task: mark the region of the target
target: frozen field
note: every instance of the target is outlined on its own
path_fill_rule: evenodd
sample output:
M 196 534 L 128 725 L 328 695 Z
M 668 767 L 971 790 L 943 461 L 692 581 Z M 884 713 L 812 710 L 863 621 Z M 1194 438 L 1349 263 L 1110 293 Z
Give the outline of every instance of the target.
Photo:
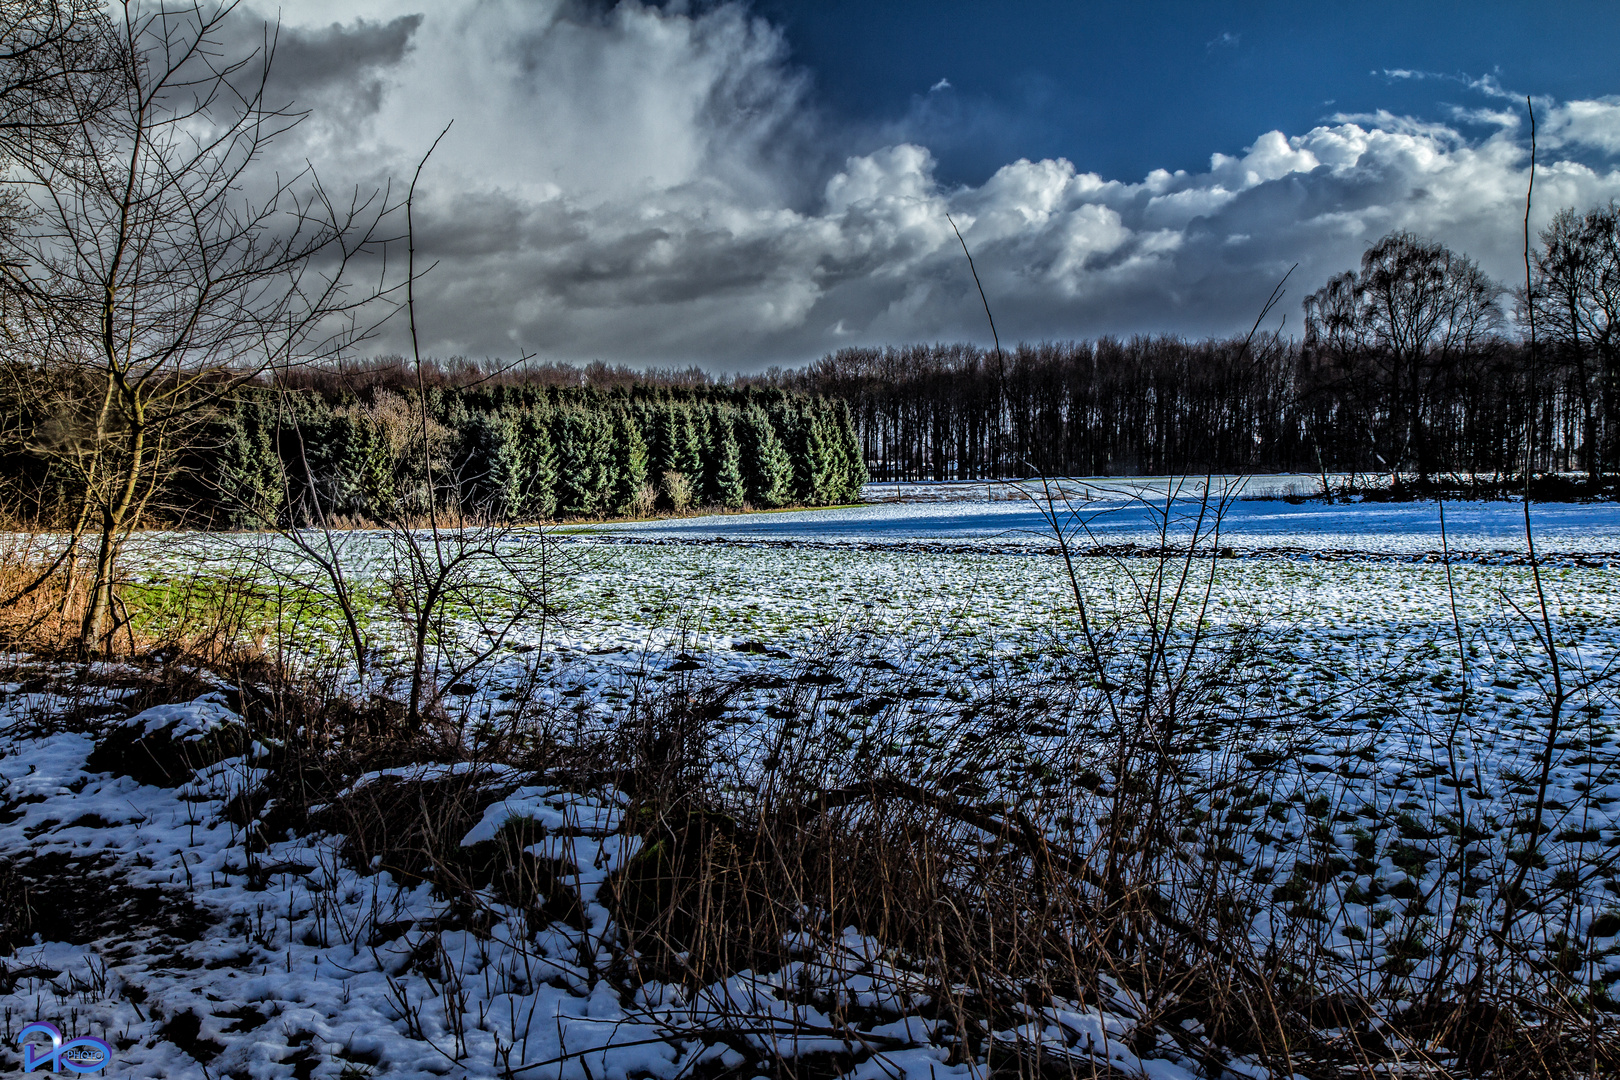
M 811 542 L 832 544 L 957 545 L 1046 548 L 1053 542 L 1050 528 L 1026 493 L 1040 495 L 1038 488 L 984 484 L 869 485 L 869 505 L 835 510 L 704 517 L 611 526 L 611 533 L 663 541 Z M 1351 503 L 1289 502 L 1283 496 L 1310 493 L 1320 482 L 1311 477 L 1214 478 L 1214 499 L 1229 498 L 1222 507 L 1221 541 L 1239 553 L 1358 553 L 1370 555 L 1418 556 L 1442 551 L 1439 506 L 1434 503 Z M 1077 511 L 1081 546 L 1130 544 L 1158 546 L 1161 536 L 1183 544 L 1203 509 L 1203 480 L 1179 481 L 1140 479 L 1072 481 L 1061 486 L 1070 499 L 1057 507 Z M 1538 545 L 1544 553 L 1620 558 L 1620 505 L 1535 504 L 1534 515 Z M 1468 557 L 1514 557 L 1524 553 L 1522 504 L 1459 501 L 1445 506 L 1448 547 Z
M 561 556 L 555 587 L 561 618 L 519 628 L 480 683 L 480 697 L 494 694 L 539 663 L 559 674 L 555 692 L 611 693 L 614 680 L 660 668 L 669 651 L 686 651 L 713 674 L 736 676 L 800 664 L 830 638 L 847 639 L 923 681 L 972 677 L 997 657 L 1028 668 L 1075 649 L 1079 627 L 1072 588 L 1050 531 L 1028 501 L 973 498 L 963 485 L 945 498 L 922 498 L 839 510 L 705 517 L 562 530 L 548 534 Z M 1438 670 L 1453 671 L 1459 629 L 1469 647 L 1500 659 L 1532 642 L 1536 598 L 1524 548 L 1522 507 L 1510 504 L 1454 503 L 1446 509 L 1451 565 L 1442 561 L 1436 504 L 1321 504 L 1239 499 L 1228 503 L 1218 536 L 1205 521 L 1202 546 L 1171 634 L 1263 635 L 1278 662 L 1300 680 L 1353 676 L 1369 656 L 1424 650 Z M 1587 665 L 1602 664 L 1620 645 L 1620 555 L 1620 515 L 1613 506 L 1535 505 L 1533 513 L 1555 635 Z M 1141 590 L 1160 562 L 1146 552 L 1185 548 L 1198 500 L 1174 501 L 1164 534 L 1155 525 L 1163 503 L 1144 504 L 1121 494 L 1073 506 L 1091 532 L 1074 532 L 1074 569 L 1091 613 L 1130 635 L 1141 628 Z M 189 573 L 248 572 L 283 602 L 320 580 L 316 570 L 273 537 L 150 534 L 137 537 L 130 562 L 147 587 L 166 589 Z M 385 533 L 340 533 L 344 564 L 380 641 L 398 640 L 397 622 L 383 601 L 392 569 Z M 285 628 L 314 653 L 333 646 L 335 623 L 307 609 Z M 1467 677 L 1490 684 L 1488 667 L 1475 663 Z M 540 541 L 520 531 L 506 542 L 520 548 Z
M 725 691 L 705 738 L 741 792 L 791 743 L 826 755 L 829 783 L 850 769 L 871 768 L 991 805 L 1018 804 L 1068 851 L 1091 845 L 1119 778 L 1109 771 L 1133 709 L 1162 709 L 1137 691 L 1152 644 L 1190 671 L 1173 753 L 1184 794 L 1176 859 L 1190 880 L 1222 874 L 1245 904 L 1254 954 L 1309 941 L 1329 985 L 1397 1001 L 1445 974 L 1439 946 L 1515 950 L 1490 972 L 1566 970 L 1599 995 L 1620 981 L 1620 517 L 1610 506 L 1534 507 L 1559 680 L 1555 689 L 1517 504 L 1447 504 L 1447 567 L 1435 504 L 1322 504 L 1237 499 L 1191 563 L 1147 551 L 1187 544 L 1197 500 L 1145 503 L 1129 490 L 1095 488 L 1081 501 L 1075 574 L 1104 670 L 1093 668 L 1069 578 L 1035 507 L 976 485 L 914 485 L 896 501 L 834 511 L 710 517 L 560 531 L 559 622 L 525 627 L 445 705 L 470 731 L 501 723 L 520 687 L 578 728 L 609 731 L 648 695 Z M 563 791 L 492 769 L 490 810 L 462 844 L 475 845 L 516 816 L 550 823 L 555 854 L 575 865 L 583 922 L 537 929 L 508 913 L 479 933 L 450 925 L 447 903 L 424 887 L 352 866 L 337 835 L 290 835 L 251 855 L 227 808 L 263 776 L 252 752 L 165 792 L 90 767 L 91 735 L 42 725 L 49 696 L 9 687 L 0 717 L 0 854 L 42 841 L 75 874 L 131 864 L 144 888 L 186 888 L 212 927 L 190 943 L 148 942 L 109 961 L 105 944 L 43 940 L 16 952 L 0 997 L 13 1010 L 56 996 L 56 1016 L 116 1034 L 128 1075 L 265 1075 L 317 1056 L 304 1075 L 530 1075 L 567 1080 L 682 1077 L 729 1063 L 724 1042 L 702 1034 L 726 1010 L 775 1015 L 752 1039 L 792 1047 L 883 1046 L 847 1074 L 869 1080 L 983 1077 L 980 1065 L 949 1065 L 906 993 L 904 964 L 858 933 L 822 940 L 796 972 L 749 972 L 721 986 L 653 987 L 628 1004 L 601 988 L 612 935 L 596 890 L 636 853 L 617 796 Z M 310 590 L 312 567 L 266 537 L 139 537 L 131 562 L 147 588 L 162 591 L 189 572 L 251 568 L 262 596 L 282 605 Z M 1030 1021 L 1053 1046 L 1124 1074 L 1180 1079 L 1199 1070 L 1172 1042 L 1132 1036 L 1135 999 L 1124 993 L 1088 1006 L 1058 1001 Z M 354 532 L 341 539 L 372 630 L 396 642 L 386 535 Z M 194 1014 L 214 1071 L 177 1066 L 154 1011 L 102 991 L 135 984 L 171 1016 Z M 822 1005 L 784 996 L 790 977 L 885 1003 L 841 1044 Z M 1031 779 L 1055 768 L 1096 775 L 1091 795 L 1061 804 L 1038 795 Z M 305 606 L 287 630 L 313 654 L 342 639 Z M 232 721 L 218 696 L 192 709 L 206 723 Z M 1261 1076 L 1257 1063 L 1238 1059 L 1231 1074 Z
M 734 647 L 759 642 L 796 653 L 831 632 L 858 633 L 901 654 L 927 650 L 933 664 L 960 668 L 985 655 L 1043 649 L 1077 630 L 1073 592 L 1040 508 L 1002 488 L 985 500 L 983 485 L 911 485 L 904 500 L 835 510 L 716 516 L 560 529 L 547 534 L 562 556 L 555 584 L 564 617 L 544 627 L 520 627 L 513 642 L 524 650 L 541 643 L 599 675 L 642 665 L 642 652 L 691 646 L 718 668 L 748 669 L 771 660 Z M 1208 624 L 1229 630 L 1264 630 L 1273 641 L 1314 649 L 1349 638 L 1358 650 L 1455 636 L 1454 614 L 1470 636 L 1527 632 L 1521 616 L 1535 601 L 1525 554 L 1521 505 L 1458 502 L 1445 508 L 1451 566 L 1445 565 L 1436 503 L 1334 505 L 1239 497 L 1225 503 L 1217 533 L 1206 511 L 1200 533 L 1198 572 L 1212 571 L 1207 597 L 1198 597 Z M 1128 489 L 1091 489 L 1091 500 L 1056 506 L 1071 534 L 1082 591 L 1094 611 L 1132 622 L 1133 590 L 1155 564 L 1150 551 L 1186 549 L 1201 506 L 1194 491 L 1165 505 L 1162 485 L 1143 500 Z M 1620 624 L 1620 509 L 1607 505 L 1536 504 L 1532 513 L 1552 611 L 1561 632 L 1603 650 Z M 132 541 L 131 564 L 139 581 L 162 589 L 192 573 L 250 573 L 272 590 L 296 592 L 321 576 L 276 538 L 251 535 L 143 534 Z M 356 532 L 337 535 L 348 575 L 374 601 L 393 572 L 385 533 Z M 330 626 L 317 620 L 298 629 L 313 650 Z M 373 624 L 386 639 L 392 633 L 389 613 L 373 604 Z M 505 542 L 514 548 L 540 542 L 521 530 Z

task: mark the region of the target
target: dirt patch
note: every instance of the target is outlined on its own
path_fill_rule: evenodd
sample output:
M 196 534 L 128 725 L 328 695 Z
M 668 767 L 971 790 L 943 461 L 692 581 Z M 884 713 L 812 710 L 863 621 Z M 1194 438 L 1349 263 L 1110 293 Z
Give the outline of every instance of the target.
M 10 863 L 0 873 L 0 955 L 10 955 L 18 945 L 31 942 L 37 933 L 41 940 L 81 945 L 111 937 L 130 939 L 153 933 L 178 941 L 196 940 L 208 923 L 184 897 L 164 889 L 131 885 L 121 879 L 115 863 L 103 858 L 73 858 L 58 852 Z
M 223 1044 L 201 1036 L 201 1020 L 194 1012 L 186 1011 L 178 1014 L 157 1029 L 157 1036 L 170 1042 L 197 1061 L 205 1065 L 225 1049 Z

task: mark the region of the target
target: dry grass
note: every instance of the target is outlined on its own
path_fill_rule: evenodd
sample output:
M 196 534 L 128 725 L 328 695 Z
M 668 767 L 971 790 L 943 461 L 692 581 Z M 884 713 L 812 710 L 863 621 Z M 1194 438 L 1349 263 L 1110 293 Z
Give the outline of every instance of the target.
M 776 972 L 812 956 L 823 958 L 800 992 L 838 1024 L 870 1022 L 886 1013 L 837 989 L 847 975 L 874 975 L 869 958 L 840 952 L 847 927 L 881 943 L 888 972 L 883 991 L 935 1021 L 955 1060 L 986 1062 L 999 1076 L 1092 1076 L 1089 1057 L 1061 1054 L 1039 1040 L 1030 1021 L 1062 1002 L 1128 1008 L 1142 1054 L 1169 1043 L 1216 1075 L 1235 1054 L 1257 1059 L 1276 1075 L 1574 1077 L 1616 1074 L 1613 1018 L 1592 1008 L 1578 979 L 1548 968 L 1511 938 L 1447 965 L 1455 975 L 1421 985 L 1386 979 L 1383 994 L 1347 992 L 1304 896 L 1286 902 L 1308 914 L 1285 917 L 1271 889 L 1258 886 L 1222 859 L 1219 825 L 1191 814 L 1193 779 L 1175 758 L 1144 754 L 1100 788 L 1078 756 L 1051 765 L 1027 791 L 965 796 L 945 773 L 909 775 L 860 754 L 830 754 L 814 714 L 790 739 L 723 750 L 714 735 L 739 685 L 693 675 L 643 697 L 624 725 L 584 740 L 568 740 L 562 718 L 523 701 L 510 731 L 474 746 L 450 724 L 406 746 L 337 698 L 262 697 L 263 721 L 324 737 L 288 749 L 275 783 L 285 822 L 313 803 L 328 804 L 312 823 L 346 835 L 345 854 L 357 869 L 387 867 L 402 882 L 431 881 L 478 926 L 520 909 L 531 926 L 582 919 L 564 867 L 526 852 L 534 839 L 516 828 L 471 851 L 458 844 L 486 806 L 516 782 L 499 780 L 498 764 L 562 789 L 591 793 L 610 785 L 632 797 L 627 819 L 643 839 L 642 852 L 603 894 L 616 919 L 613 979 L 626 1001 L 646 982 L 680 983 L 694 992 L 741 971 Z M 483 767 L 451 778 L 368 785 L 336 797 L 360 771 L 417 760 L 482 762 Z M 828 1065 L 756 1057 L 746 1067 L 790 1077 Z M 1051 700 L 1054 686 L 1001 685 L 997 695 Z M 1262 916 L 1286 925 L 1263 946 L 1255 930 Z M 1462 946 L 1436 931 L 1422 946 L 1461 953 Z M 1083 689 L 1047 711 L 1097 704 Z M 1006 755 L 1012 734 L 983 749 L 986 760 Z M 745 1032 L 761 1018 L 739 1013 L 728 1022 Z M 750 786 L 731 782 L 753 768 Z
M 84 592 L 72 588 L 65 573 L 51 571 L 54 557 L 40 536 L 25 534 L 14 534 L 0 543 L 0 600 L 10 601 L 0 604 L 0 642 L 8 647 L 53 655 L 60 652 L 76 639 L 83 612 Z
M 209 575 L 182 578 L 163 589 L 121 589 L 116 595 L 109 642 L 117 655 L 183 657 L 219 669 L 266 662 L 273 630 L 264 610 L 264 593 L 249 574 Z M 76 653 L 87 597 L 85 580 L 40 537 L 24 534 L 0 542 L 0 602 L 0 627 L 0 646 L 44 657 L 66 657 Z

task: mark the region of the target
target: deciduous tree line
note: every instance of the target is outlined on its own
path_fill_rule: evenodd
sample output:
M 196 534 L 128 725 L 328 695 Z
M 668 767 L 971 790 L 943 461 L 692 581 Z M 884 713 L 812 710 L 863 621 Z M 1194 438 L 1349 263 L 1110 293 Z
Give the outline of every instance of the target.
M 1620 458 L 1620 215 L 1613 204 L 1584 212 L 1565 210 L 1542 233 L 1532 257 L 1532 288 L 1509 292 L 1487 278 L 1469 258 L 1408 232 L 1392 233 L 1367 249 L 1359 268 L 1337 276 L 1304 301 L 1305 336 L 1193 341 L 1162 336 L 1021 345 L 1003 354 L 967 344 L 843 349 L 800 371 L 778 376 L 779 383 L 845 399 L 852 409 L 866 459 L 875 479 L 975 479 L 1018 476 L 1296 470 L 1365 471 L 1426 480 L 1442 472 L 1519 476 L 1525 471 L 1584 470 L 1597 488 L 1610 482 Z M 1527 338 L 1534 314 L 1536 346 Z

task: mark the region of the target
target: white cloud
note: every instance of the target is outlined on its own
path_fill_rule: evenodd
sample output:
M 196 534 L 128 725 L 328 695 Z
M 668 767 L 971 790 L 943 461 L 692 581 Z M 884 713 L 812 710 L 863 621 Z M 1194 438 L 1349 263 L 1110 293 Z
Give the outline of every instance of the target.
M 1574 145 L 1600 150 L 1609 154 L 1620 154 L 1620 97 L 1606 97 L 1595 100 L 1566 102 L 1554 105 L 1542 121 L 1543 128 L 1538 134 L 1547 139 L 1547 145 L 1558 147 Z
M 1481 77 L 1474 77 L 1464 74 L 1443 73 L 1401 68 L 1383 69 L 1382 76 L 1393 81 L 1440 81 L 1456 83 L 1480 94 L 1518 103 L 1524 102 L 1524 95 L 1503 88 L 1492 73 Z M 1374 75 L 1381 74 L 1375 71 Z
M 419 25 L 399 21 L 412 7 L 370 0 L 334 30 L 329 7 L 285 7 L 287 24 L 335 57 L 353 55 L 352 82 L 375 93 L 314 123 L 288 157 L 310 153 L 326 176 L 360 180 L 405 176 L 446 121 L 456 125 L 425 173 L 418 245 L 438 264 L 422 290 L 420 320 L 431 352 L 513 356 L 521 346 L 551 358 L 703 363 L 721 369 L 803 361 L 849 343 L 987 336 L 978 298 L 945 212 L 963 228 L 1004 337 L 1029 338 L 1163 330 L 1199 334 L 1245 328 L 1272 285 L 1297 260 L 1288 307 L 1331 274 L 1355 264 L 1365 246 L 1391 228 L 1414 228 L 1472 254 L 1502 280 L 1514 278 L 1528 157 L 1522 126 L 1510 109 L 1465 118 L 1492 127 L 1485 136 L 1386 113 L 1336 117 L 1305 133 L 1265 132 L 1239 154 L 1213 153 L 1207 173 L 1156 171 L 1134 183 L 1105 179 L 1064 159 L 1010 162 L 977 188 L 942 187 L 928 148 L 905 142 L 828 161 L 837 136 L 818 127 L 804 78 L 789 66 L 779 33 L 738 6 L 657 9 L 633 4 L 464 0 L 426 6 Z M 1620 196 L 1620 98 L 1550 104 L 1544 109 L 1536 218 Z M 325 79 L 313 104 L 322 109 L 334 92 Z
M 1246 188 L 1296 172 L 1309 172 L 1321 163 L 1311 150 L 1303 148 L 1298 141 L 1290 142 L 1282 132 L 1273 130 L 1260 137 L 1246 152 L 1243 158 L 1233 158 L 1217 152 L 1211 156 L 1210 176 L 1219 182 L 1234 189 Z

